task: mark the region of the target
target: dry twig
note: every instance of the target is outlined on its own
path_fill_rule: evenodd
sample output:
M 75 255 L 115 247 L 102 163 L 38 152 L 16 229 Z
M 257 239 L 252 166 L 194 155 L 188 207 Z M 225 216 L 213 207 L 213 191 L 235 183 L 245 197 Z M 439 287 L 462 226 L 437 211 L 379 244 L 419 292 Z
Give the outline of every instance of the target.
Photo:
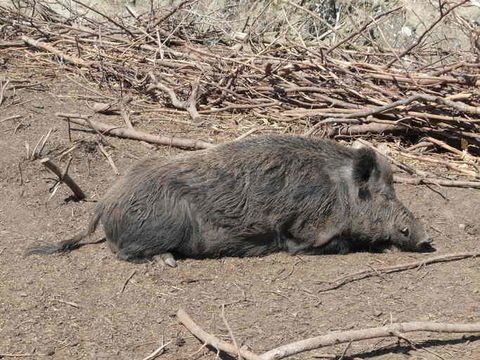
M 39 41 L 33 39 L 27 36 L 22 36 L 21 39 L 27 44 L 32 46 L 46 51 L 50 53 L 54 54 L 67 61 L 75 65 L 82 67 L 88 67 L 92 66 L 93 62 L 87 62 L 80 58 L 70 55 L 64 53 L 56 49 L 49 44 Z
M 368 270 L 364 270 L 343 276 L 335 280 L 331 281 L 329 286 L 321 289 L 320 292 L 323 292 L 339 288 L 348 283 L 354 282 L 381 274 L 385 274 L 404 271 L 417 268 L 435 263 L 455 261 L 471 258 L 475 258 L 480 256 L 480 252 L 469 252 L 467 253 L 460 253 L 444 255 L 409 263 L 396 265 Z
M 120 291 L 120 293 L 123 293 L 128 283 L 133 277 L 136 273 L 136 270 L 133 270 L 130 274 L 126 279 L 124 282 Z
M 394 182 L 413 185 L 431 184 L 434 185 L 450 187 L 471 188 L 480 189 L 480 181 L 474 181 L 452 180 L 448 180 L 436 178 L 411 178 L 398 176 L 394 176 Z
M 197 82 L 192 86 L 192 90 L 189 97 L 187 101 L 180 101 L 176 95 L 174 90 L 157 80 L 155 78 L 153 75 L 150 75 L 154 83 L 150 84 L 147 89 L 148 92 L 159 89 L 166 92 L 170 99 L 172 104 L 175 108 L 187 111 L 195 123 L 199 123 L 201 120 L 201 116 L 198 112 L 196 106 L 197 95 L 199 87 L 199 83 Z
M 45 158 L 39 161 L 41 163 L 58 177 L 59 181 L 64 183 L 71 189 L 75 196 L 76 200 L 82 200 L 86 198 L 85 194 L 72 178 L 69 176 L 67 172 L 63 173 L 57 165 L 52 162 L 49 158 Z
M 107 152 L 103 145 L 99 142 L 97 144 L 100 151 L 105 157 L 116 175 L 120 175 L 120 173 L 113 160 L 111 155 Z
M 166 343 L 164 345 L 162 341 L 162 345 L 156 349 L 156 350 L 142 360 L 152 360 L 156 358 L 164 352 L 166 347 L 173 341 L 170 341 Z
M 124 138 L 143 141 L 154 144 L 191 149 L 204 149 L 212 147 L 216 145 L 200 140 L 193 140 L 189 139 L 163 136 L 161 136 L 145 133 L 137 130 L 120 127 L 116 127 L 91 120 L 87 121 L 87 117 L 82 115 L 74 114 L 57 113 L 56 116 L 66 119 L 70 119 L 71 122 L 87 127 L 93 126 L 93 129 L 102 133 L 102 135 L 111 135 Z

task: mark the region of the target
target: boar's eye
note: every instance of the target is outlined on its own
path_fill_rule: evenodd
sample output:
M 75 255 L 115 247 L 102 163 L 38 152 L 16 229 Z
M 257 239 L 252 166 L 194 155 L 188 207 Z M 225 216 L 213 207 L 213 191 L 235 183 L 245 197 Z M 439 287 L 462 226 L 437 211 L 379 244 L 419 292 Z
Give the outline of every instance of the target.
M 399 231 L 406 237 L 410 236 L 409 235 L 409 231 L 408 227 L 406 227 L 401 230 Z

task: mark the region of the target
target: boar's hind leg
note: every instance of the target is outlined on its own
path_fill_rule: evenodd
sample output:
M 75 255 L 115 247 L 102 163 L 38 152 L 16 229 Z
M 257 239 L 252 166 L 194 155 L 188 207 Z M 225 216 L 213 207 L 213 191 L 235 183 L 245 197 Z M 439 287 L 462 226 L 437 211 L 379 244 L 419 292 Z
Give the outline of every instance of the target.
M 132 256 L 132 254 L 126 252 L 122 249 L 119 248 L 117 244 L 111 241 L 108 241 L 109 246 L 111 250 L 114 254 L 116 254 L 119 259 L 131 262 L 138 263 L 143 263 L 147 261 L 145 258 L 137 256 L 136 255 Z
M 118 258 L 128 261 L 136 263 L 143 263 L 147 261 L 151 258 L 139 255 L 138 253 L 131 253 L 124 249 L 120 249 L 114 242 L 108 241 L 109 246 L 112 252 L 116 254 Z M 171 267 L 176 267 L 177 263 L 172 253 L 168 252 L 156 254 L 151 257 L 158 257 L 163 263 L 163 264 L 167 265 Z
M 168 266 L 171 267 L 177 267 L 177 263 L 172 253 L 167 252 L 159 254 L 149 257 L 140 257 L 135 255 L 133 256 L 130 254 L 125 253 L 121 251 L 120 251 L 115 254 L 120 258 L 120 259 L 135 263 L 144 263 L 152 259 L 152 258 L 156 258 L 160 259 L 163 264 Z
M 177 267 L 177 263 L 172 254 L 168 252 L 164 253 L 157 256 L 162 260 L 162 262 L 166 265 L 172 267 Z

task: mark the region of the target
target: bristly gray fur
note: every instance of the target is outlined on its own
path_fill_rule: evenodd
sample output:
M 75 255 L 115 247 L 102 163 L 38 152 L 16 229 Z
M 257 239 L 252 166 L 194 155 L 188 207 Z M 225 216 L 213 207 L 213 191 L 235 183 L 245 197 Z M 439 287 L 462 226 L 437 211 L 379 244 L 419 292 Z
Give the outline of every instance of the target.
M 135 261 L 166 253 L 195 258 L 230 256 L 257 256 L 279 251 L 295 253 L 343 253 L 360 249 L 373 250 L 391 245 L 414 251 L 426 249 L 428 240 L 422 226 L 397 198 L 393 186 L 393 179 L 391 167 L 370 149 L 354 149 L 345 147 L 331 141 L 294 136 L 267 136 L 223 144 L 211 149 L 188 153 L 166 159 L 156 157 L 147 159 L 137 164 L 109 190 L 97 207 L 89 228 L 84 232 L 46 252 L 68 250 L 94 231 L 100 219 L 112 250 L 124 259 Z

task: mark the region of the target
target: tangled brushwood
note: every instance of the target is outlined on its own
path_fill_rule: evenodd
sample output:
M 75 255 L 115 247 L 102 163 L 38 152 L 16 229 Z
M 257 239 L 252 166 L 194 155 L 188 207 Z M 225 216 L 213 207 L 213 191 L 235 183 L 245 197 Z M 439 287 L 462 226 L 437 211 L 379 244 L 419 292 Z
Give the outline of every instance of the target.
M 337 138 L 365 137 L 398 140 L 388 151 L 404 161 L 440 164 L 445 173 L 410 172 L 418 178 L 408 178 L 404 182 L 479 187 L 480 115 L 477 68 L 478 30 L 461 15 L 474 6 L 468 1 L 439 1 L 433 17 L 425 21 L 424 29 L 402 43 L 391 44 L 384 24 L 407 11 L 399 0 L 367 17 L 360 23 L 337 9 L 327 17 L 293 1 L 267 2 L 257 13 L 229 21 L 229 14 L 215 24 L 216 14 L 198 13 L 208 5 L 202 1 L 182 1 L 173 6 L 152 6 L 139 10 L 127 4 L 119 11 L 107 11 L 77 0 L 57 2 L 23 0 L 13 1 L 11 6 L 0 6 L 1 41 L 0 52 L 13 56 L 22 54 L 26 60 L 47 66 L 62 64 L 65 69 L 114 92 L 143 97 L 147 102 L 164 104 L 155 108 L 159 113 L 174 108 L 185 112 L 194 124 L 207 127 L 212 121 L 239 114 L 258 120 L 258 132 L 273 127 L 311 136 Z M 457 26 L 460 33 L 469 34 L 469 49 L 449 46 L 431 34 L 447 24 Z M 273 39 L 268 37 L 265 29 L 257 26 L 271 9 L 276 5 L 278 13 Z

